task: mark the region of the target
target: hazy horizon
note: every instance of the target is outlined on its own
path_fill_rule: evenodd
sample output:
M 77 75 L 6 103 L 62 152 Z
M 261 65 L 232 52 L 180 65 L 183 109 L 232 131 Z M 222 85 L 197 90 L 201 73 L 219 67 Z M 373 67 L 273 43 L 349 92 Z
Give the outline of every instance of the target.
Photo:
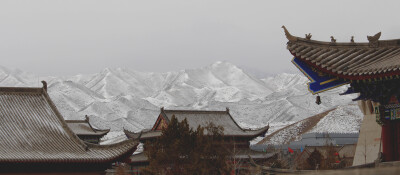
M 106 68 L 127 68 L 143 72 L 164 72 L 203 67 L 218 61 L 226 61 L 246 69 L 267 74 L 277 74 L 283 72 L 296 72 L 297 70 L 291 63 L 292 56 L 286 49 L 286 39 L 281 26 L 285 25 L 292 34 L 301 37 L 310 32 L 315 40 L 330 41 L 330 36 L 334 36 L 338 42 L 348 42 L 353 35 L 356 42 L 367 42 L 366 36 L 382 31 L 382 40 L 400 38 L 400 24 L 394 21 L 400 1 L 386 1 L 359 0 L 351 1 L 320 1 L 316 0 L 296 1 L 287 0 L 274 2 L 258 0 L 252 1 L 223 0 L 183 1 L 174 0 L 166 1 L 130 1 L 124 0 L 106 1 L 102 0 L 72 1 L 39 0 L 33 1 L 13 1 L 0 1 L 0 51 L 1 65 L 8 68 L 14 68 L 44 76 L 64 76 L 96 73 Z
M 144 73 L 162 73 L 175 72 L 189 70 L 196 70 L 205 68 L 213 65 L 219 62 L 231 64 L 241 69 L 247 74 L 253 77 L 260 79 L 276 76 L 276 75 L 285 73 L 292 74 L 302 74 L 299 70 L 295 69 L 272 73 L 265 72 L 261 70 L 254 69 L 243 66 L 239 66 L 231 63 L 227 61 L 217 61 L 213 63 L 208 65 L 191 68 L 185 68 L 177 70 L 165 71 L 161 72 L 149 71 L 144 71 L 136 70 L 132 68 L 114 67 L 105 67 L 96 72 L 81 73 L 77 72 L 69 75 L 41 75 L 36 72 L 34 72 L 28 71 L 13 67 L 7 67 L 0 64 L 0 70 L 4 70 L 8 71 L 12 74 L 20 72 L 30 74 L 34 76 L 37 76 L 38 80 L 36 81 L 43 80 L 39 78 L 61 77 L 70 77 L 84 75 L 89 75 L 98 74 L 107 69 L 115 70 L 120 69 L 131 71 L 134 71 Z

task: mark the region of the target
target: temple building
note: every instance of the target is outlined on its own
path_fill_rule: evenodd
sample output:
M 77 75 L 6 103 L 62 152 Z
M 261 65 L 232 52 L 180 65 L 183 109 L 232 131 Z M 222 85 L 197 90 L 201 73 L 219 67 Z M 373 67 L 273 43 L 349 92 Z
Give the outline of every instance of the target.
M 100 142 L 100 139 L 110 131 L 111 130 L 100 130 L 95 128 L 90 124 L 88 116 L 85 116 L 85 120 L 66 120 L 66 122 L 69 128 L 82 140 L 86 142 L 97 144 L 101 143 Z
M 88 143 L 81 140 L 68 126 L 47 93 L 47 85 L 43 81 L 43 88 L 7 87 L 0 87 L 0 173 L 13 174 L 13 173 L 20 174 L 28 173 L 33 174 L 65 174 L 70 173 L 89 174 L 104 173 L 105 169 L 110 168 L 113 162 L 124 161 L 137 149 L 138 142 L 131 139 L 116 144 L 108 145 L 100 145 Z
M 307 34 L 304 38 L 297 37 L 290 34 L 287 29 L 283 26 L 285 34 L 288 40 L 287 44 L 287 48 L 294 57 L 292 61 L 311 81 L 308 85 L 310 93 L 317 94 L 342 85 L 349 85 L 348 90 L 340 95 L 355 93 L 360 95 L 353 100 L 358 102 L 360 108 L 364 115 L 356 150 L 353 165 L 357 165 L 379 161 L 400 161 L 400 106 L 399 102 L 400 94 L 400 39 L 394 40 L 379 40 L 381 32 L 373 36 L 367 36 L 369 43 L 359 43 L 354 41 L 354 37 L 349 38 L 349 42 L 337 42 L 333 35 L 330 42 L 316 41 L 311 39 L 311 34 Z M 323 103 L 323 99 L 317 98 L 317 103 Z
M 254 160 L 267 159 L 274 155 L 253 151 L 249 149 L 250 143 L 248 142 L 256 137 L 265 135 L 269 128 L 269 125 L 256 130 L 250 130 L 241 128 L 231 116 L 228 107 L 226 111 L 210 111 L 188 110 L 166 110 L 162 108 L 155 123 L 151 129 L 139 133 L 135 133 L 125 130 L 126 135 L 130 138 L 140 138 L 141 143 L 142 142 L 150 141 L 162 135 L 162 128 L 167 127 L 173 115 L 175 116 L 179 122 L 186 119 L 190 127 L 194 130 L 200 125 L 201 127 L 205 127 L 211 122 L 217 126 L 222 126 L 224 129 L 223 133 L 224 139 L 227 143 L 235 143 L 227 147 L 230 149 L 236 149 L 237 154 L 235 156 L 239 159 L 248 159 L 249 154 Z M 143 152 L 135 155 L 131 156 L 131 164 L 133 170 L 137 170 L 141 167 L 147 166 L 149 162 L 146 155 Z

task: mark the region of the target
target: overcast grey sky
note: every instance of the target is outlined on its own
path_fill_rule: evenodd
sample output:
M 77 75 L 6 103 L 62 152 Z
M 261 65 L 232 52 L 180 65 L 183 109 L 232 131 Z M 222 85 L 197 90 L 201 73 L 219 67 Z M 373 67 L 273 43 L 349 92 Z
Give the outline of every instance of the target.
M 142 1 L 108 0 L 73 0 L 63 1 L 59 0 L 9 1 L 1 0 L 0 5 L 0 65 L 11 68 L 15 68 L 41 75 L 74 75 L 80 73 L 96 73 L 107 67 L 113 68 L 120 67 L 142 71 L 161 72 L 202 67 L 218 61 L 227 61 L 240 66 L 270 73 L 277 73 L 296 70 L 290 62 L 292 57 L 286 49 L 286 39 L 280 26 L 285 25 L 292 34 L 303 37 L 305 33 L 312 33 L 312 39 L 329 41 L 332 34 L 338 42 L 350 40 L 350 36 L 355 35 L 355 41 L 367 42 L 366 36 L 382 31 L 382 39 L 391 39 L 400 38 L 399 1 L 343 0 L 295 0 L 291 1 L 283 0 L 278 1 L 256 0 L 194 0 L 148 0 Z

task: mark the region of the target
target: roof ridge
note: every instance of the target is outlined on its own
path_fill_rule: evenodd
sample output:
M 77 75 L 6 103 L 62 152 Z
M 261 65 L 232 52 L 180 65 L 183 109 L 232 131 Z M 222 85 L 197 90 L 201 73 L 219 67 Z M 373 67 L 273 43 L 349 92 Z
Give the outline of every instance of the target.
M 312 35 L 311 34 L 311 33 L 305 35 L 305 38 L 295 36 L 290 34 L 288 30 L 287 30 L 285 26 L 281 26 L 284 30 L 287 39 L 289 40 L 288 43 L 305 43 L 330 46 L 336 47 L 334 46 L 361 47 L 359 46 L 366 47 L 382 47 L 395 46 L 400 47 L 400 39 L 384 40 L 379 40 L 380 36 L 381 36 L 381 32 L 379 32 L 373 36 L 367 36 L 367 38 L 369 42 L 354 42 L 354 36 L 351 36 L 351 38 L 349 38 L 349 42 L 336 42 L 336 40 L 332 35 L 331 38 L 331 42 L 325 41 L 311 40 Z
M 212 112 L 217 113 L 224 113 L 228 112 L 226 110 L 222 111 L 212 110 L 170 110 L 164 109 L 165 112 L 191 112 L 206 113 L 214 113 Z
M 45 90 L 43 88 L 42 93 L 42 94 L 50 106 L 61 123 L 62 127 L 71 138 L 85 150 L 86 150 L 88 146 L 85 143 L 85 142 L 80 139 L 79 138 L 68 126 L 67 123 L 64 118 L 58 110 L 57 108 Z
M 41 93 L 43 90 L 43 88 L 38 88 L 34 87 L 36 88 L 30 87 L 0 87 L 0 92 L 11 92 L 9 93 L 18 92 L 16 93 L 22 92 L 39 93 Z
M 136 144 L 137 145 L 139 144 L 138 141 L 137 141 L 133 139 L 127 139 L 129 140 L 124 140 L 124 141 L 112 144 L 104 145 L 95 144 L 87 142 L 84 143 L 89 147 L 87 148 L 90 148 L 105 149 L 114 148 L 126 145 Z
M 326 46 L 329 47 L 348 47 L 361 48 L 359 47 L 371 48 L 370 43 L 366 42 L 357 42 L 353 43 L 349 42 L 335 42 L 335 43 L 324 41 L 313 40 L 309 40 L 302 38 L 298 38 L 297 41 L 288 41 L 291 43 L 296 44 L 294 43 L 298 44 L 302 43 L 310 45 Z M 375 48 L 388 47 L 400 47 L 400 39 L 395 39 L 391 40 L 382 40 L 376 41 L 379 43 L 377 47 L 373 47 Z
M 67 124 L 68 123 L 89 123 L 85 120 L 65 120 Z

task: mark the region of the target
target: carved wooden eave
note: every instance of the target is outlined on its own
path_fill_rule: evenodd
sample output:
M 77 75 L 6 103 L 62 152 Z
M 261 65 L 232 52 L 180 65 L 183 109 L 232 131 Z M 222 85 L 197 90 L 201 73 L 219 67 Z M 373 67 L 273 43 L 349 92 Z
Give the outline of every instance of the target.
M 282 27 L 288 40 L 287 48 L 292 55 L 319 71 L 342 79 L 351 80 L 362 80 L 378 78 L 383 79 L 390 79 L 399 78 L 400 72 L 400 39 L 390 40 L 379 40 L 381 32 L 378 33 L 373 36 L 368 36 L 369 43 L 356 43 L 353 38 L 348 42 L 337 42 L 333 37 L 331 42 L 319 41 L 294 36 L 289 33 L 285 26 Z

